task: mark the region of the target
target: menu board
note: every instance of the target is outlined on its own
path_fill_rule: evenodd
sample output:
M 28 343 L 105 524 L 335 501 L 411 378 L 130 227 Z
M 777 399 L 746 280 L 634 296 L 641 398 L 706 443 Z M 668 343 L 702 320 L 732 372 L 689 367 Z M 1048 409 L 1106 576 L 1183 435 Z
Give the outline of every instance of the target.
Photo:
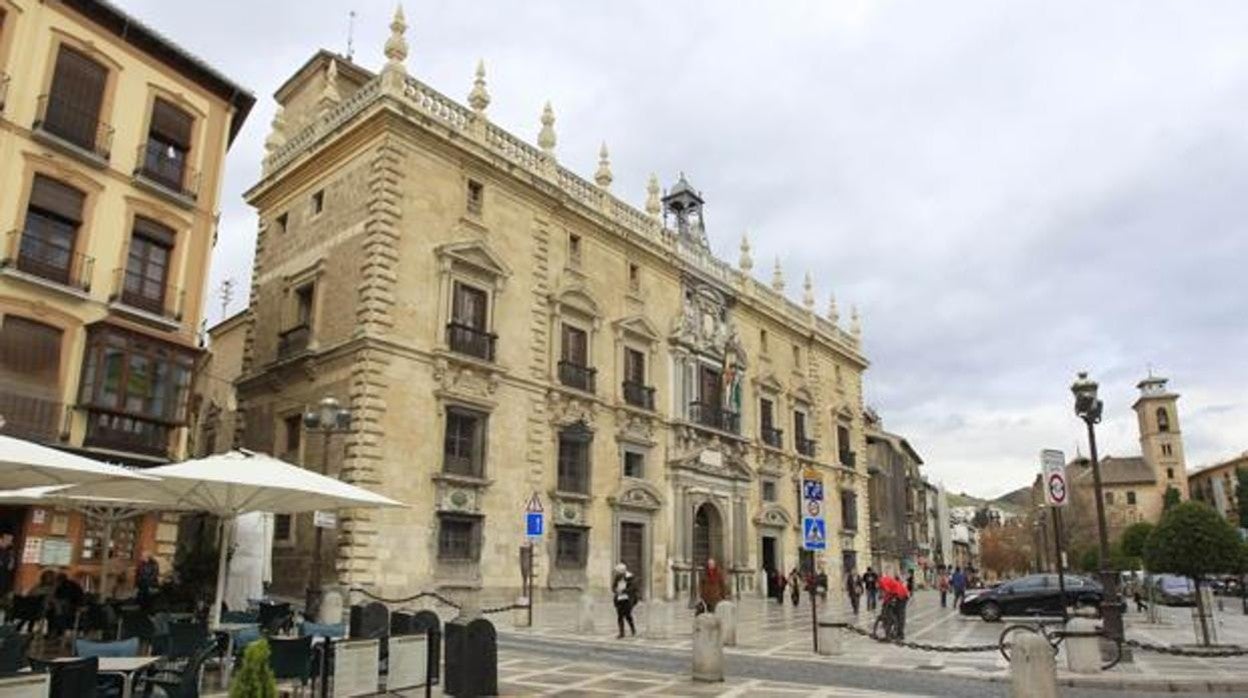
M 332 695 L 336 698 L 345 698 L 359 696 L 374 695 L 378 692 L 380 668 L 380 647 L 379 640 L 349 640 L 333 642 L 333 688 Z
M 56 566 L 61 567 L 71 565 L 73 544 L 67 539 L 47 538 L 43 540 L 39 564 L 46 566 Z
M 386 683 L 386 690 L 391 691 L 425 685 L 427 675 L 427 637 L 423 635 L 392 636 L 389 641 L 388 677 Z
M 43 541 L 43 537 L 26 537 L 22 553 L 22 564 L 36 564 L 40 562 L 42 553 Z

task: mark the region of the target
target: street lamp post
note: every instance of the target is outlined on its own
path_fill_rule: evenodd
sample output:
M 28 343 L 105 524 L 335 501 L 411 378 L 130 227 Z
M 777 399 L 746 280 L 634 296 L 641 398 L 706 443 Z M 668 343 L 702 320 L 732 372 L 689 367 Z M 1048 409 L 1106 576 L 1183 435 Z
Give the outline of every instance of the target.
M 303 416 L 303 425 L 307 432 L 320 432 L 323 437 L 320 470 L 320 474 L 327 475 L 329 468 L 329 452 L 331 439 L 334 434 L 346 433 L 350 431 L 350 410 L 341 407 L 335 398 L 328 396 L 320 400 L 317 410 L 308 410 Z M 320 525 L 314 525 L 314 549 L 312 566 L 305 598 L 305 616 L 310 620 L 316 620 L 322 596 L 322 558 L 324 530 Z
M 1078 378 L 1070 388 L 1075 397 L 1075 414 L 1085 422 L 1087 428 L 1093 477 L 1099 540 L 1099 566 L 1103 592 L 1101 611 L 1106 633 L 1112 638 L 1122 640 L 1124 632 L 1118 588 L 1118 575 L 1110 569 L 1110 555 L 1103 489 L 1095 435 L 1095 424 L 1100 423 L 1104 402 L 1097 397 L 1098 384 L 1084 372 L 1078 372 Z

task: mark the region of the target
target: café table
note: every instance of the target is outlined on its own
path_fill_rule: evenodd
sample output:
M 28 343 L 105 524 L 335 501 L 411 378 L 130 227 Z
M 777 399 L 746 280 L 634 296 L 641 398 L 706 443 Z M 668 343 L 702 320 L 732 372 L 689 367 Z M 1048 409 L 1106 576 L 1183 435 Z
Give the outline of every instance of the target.
M 138 656 L 134 657 L 98 657 L 98 673 L 102 675 L 115 675 L 120 677 L 123 683 L 122 698 L 131 698 L 133 690 L 134 679 L 139 673 L 162 659 L 160 656 Z M 54 661 L 69 661 L 76 660 L 76 657 L 66 657 Z

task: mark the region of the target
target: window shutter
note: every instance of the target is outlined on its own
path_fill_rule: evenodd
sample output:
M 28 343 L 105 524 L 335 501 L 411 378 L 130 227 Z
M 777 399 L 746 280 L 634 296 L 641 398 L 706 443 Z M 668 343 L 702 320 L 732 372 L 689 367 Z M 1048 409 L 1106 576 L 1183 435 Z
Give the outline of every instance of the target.
M 162 141 L 174 144 L 184 150 L 190 150 L 193 118 L 184 111 L 161 99 L 156 99 L 153 104 L 150 133 Z
M 33 181 L 29 206 L 37 208 L 74 223 L 81 223 L 85 195 L 76 189 L 53 179 L 40 175 L 36 175 Z
M 133 234 L 165 247 L 174 247 L 175 235 L 171 229 L 150 219 L 136 216 L 134 220 L 133 229 Z
M 98 122 L 107 75 L 106 69 L 82 53 L 63 45 L 58 52 L 53 80 L 51 88 L 52 96 L 76 112 L 77 119 L 90 124 L 91 128 Z

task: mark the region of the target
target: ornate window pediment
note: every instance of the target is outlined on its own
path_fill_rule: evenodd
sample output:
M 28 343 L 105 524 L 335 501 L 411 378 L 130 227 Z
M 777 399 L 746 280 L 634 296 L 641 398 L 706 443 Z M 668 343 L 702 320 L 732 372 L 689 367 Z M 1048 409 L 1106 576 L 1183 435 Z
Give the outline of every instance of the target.
M 791 398 L 796 402 L 809 406 L 815 403 L 813 396 L 807 386 L 803 384 L 796 387 L 789 393 Z
M 789 512 L 777 503 L 765 503 L 756 515 L 753 520 L 756 525 L 765 526 L 788 527 L 793 525 L 793 520 Z
M 618 335 L 630 335 L 650 343 L 657 342 L 660 336 L 659 330 L 645 317 L 641 315 L 633 315 L 616 321 L 614 324 Z
M 561 286 L 551 297 L 552 304 L 556 313 L 562 313 L 567 311 L 597 320 L 602 316 L 601 305 L 593 294 L 583 283 L 569 283 Z
M 611 506 L 619 508 L 638 509 L 650 511 L 659 510 L 663 505 L 663 498 L 658 488 L 646 481 L 629 479 L 622 482 L 620 486 L 607 500 Z
M 784 386 L 778 379 L 772 371 L 768 371 L 764 374 L 760 375 L 753 380 L 757 389 L 779 395 L 785 392 Z
M 500 254 L 494 251 L 486 242 L 475 240 L 443 244 L 435 249 L 445 271 L 458 265 L 469 271 L 493 279 L 497 288 L 501 288 L 513 272 Z

